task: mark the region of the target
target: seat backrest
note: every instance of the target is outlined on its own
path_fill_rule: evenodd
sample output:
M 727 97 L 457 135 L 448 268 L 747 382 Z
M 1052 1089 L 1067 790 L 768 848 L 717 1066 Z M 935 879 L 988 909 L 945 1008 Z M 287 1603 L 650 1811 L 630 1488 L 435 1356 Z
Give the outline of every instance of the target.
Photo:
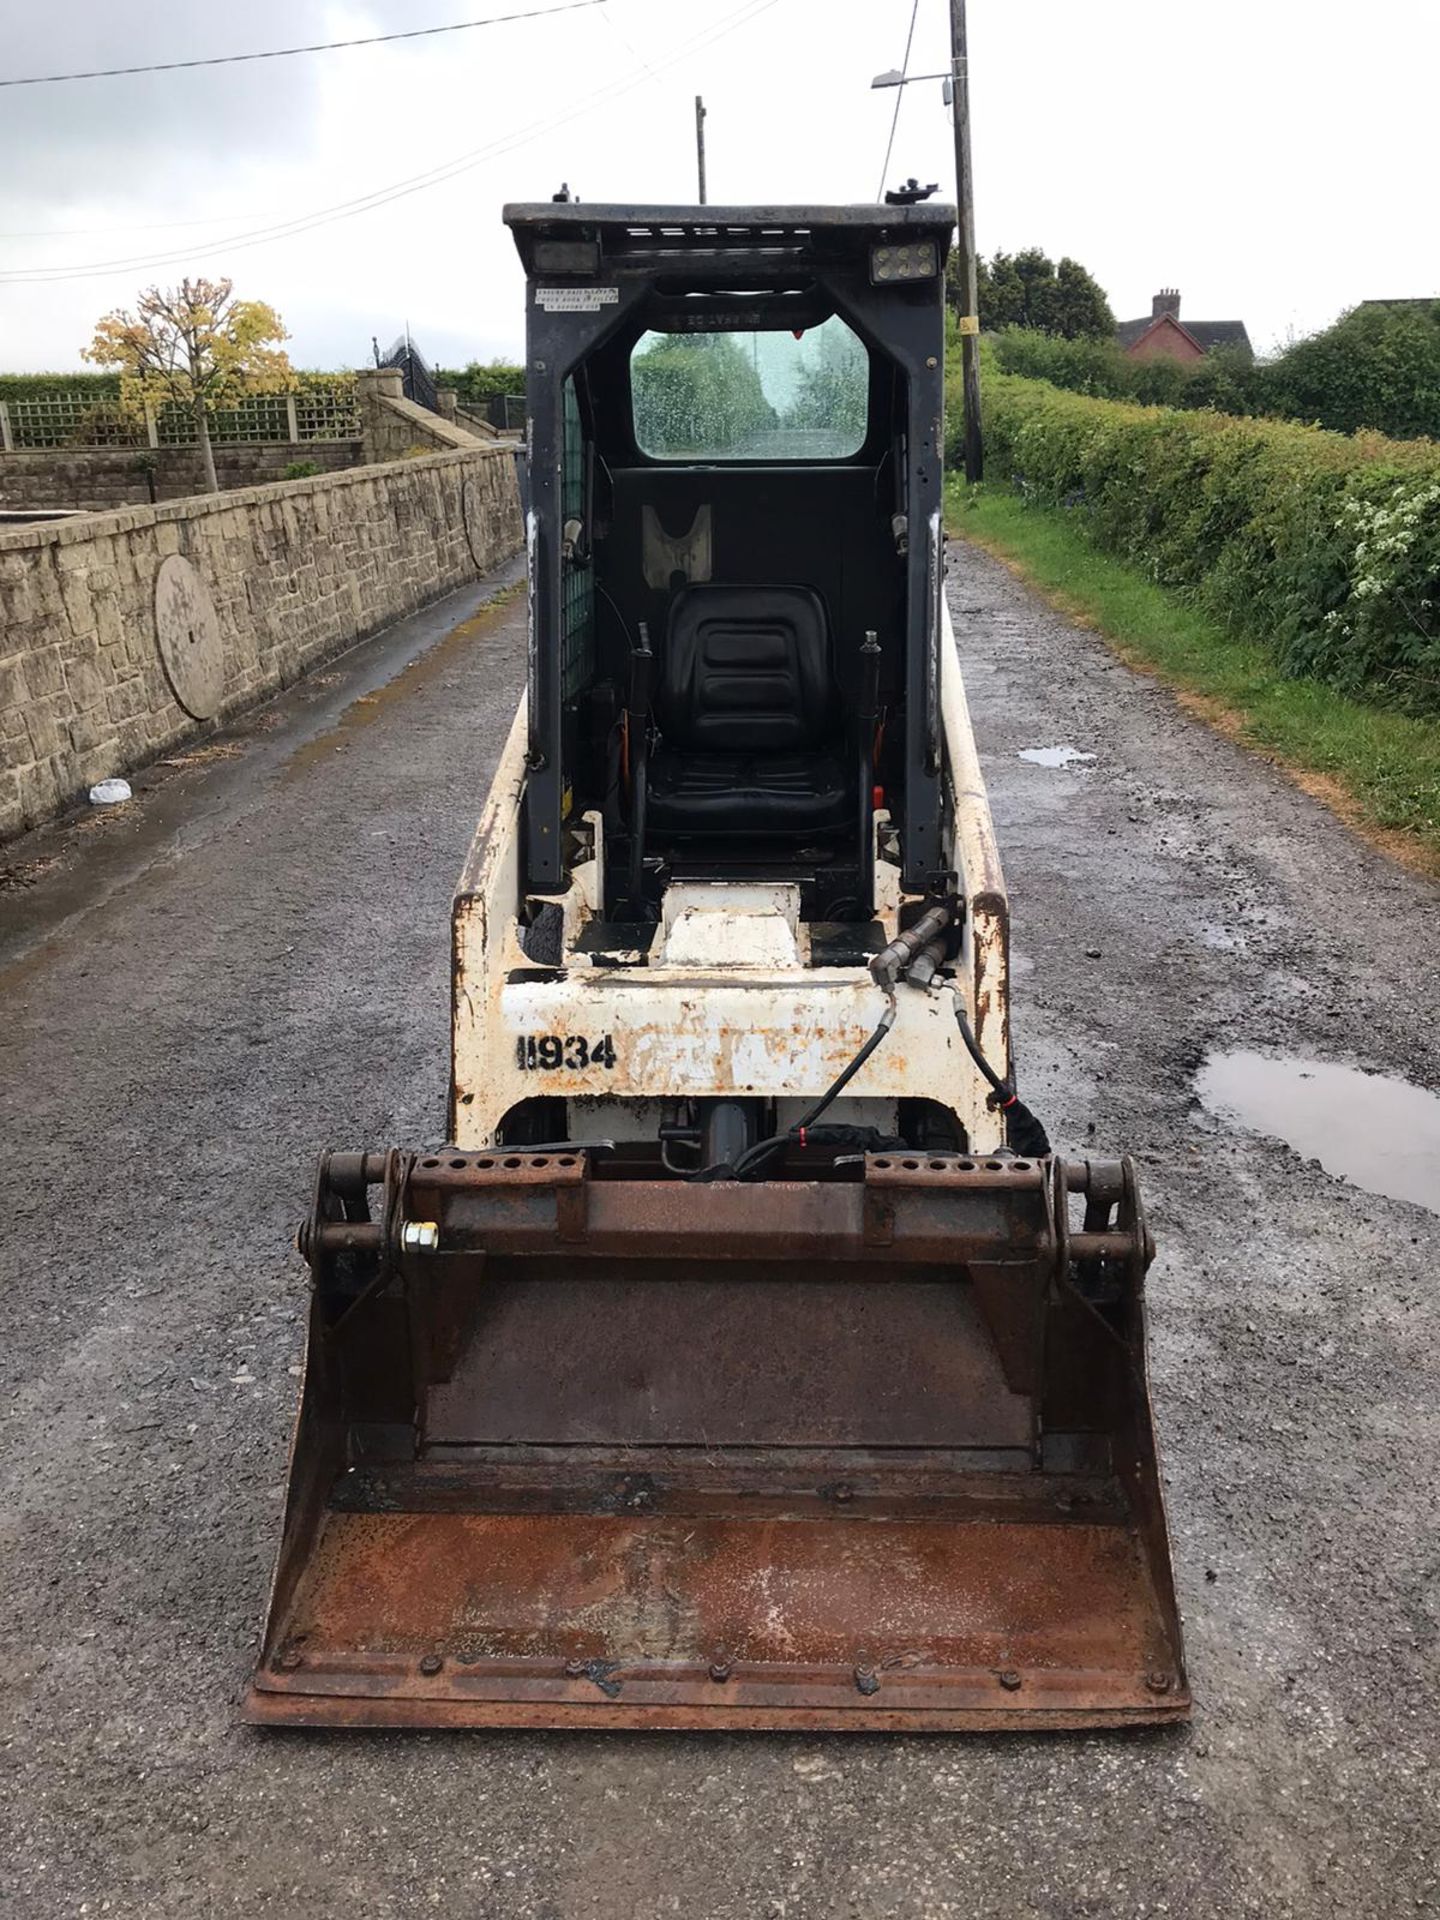
M 813 590 L 799 586 L 703 584 L 683 588 L 672 602 L 661 673 L 660 722 L 668 746 L 705 751 L 738 752 L 796 751 L 816 747 L 829 730 L 834 704 L 828 624 L 823 603 Z

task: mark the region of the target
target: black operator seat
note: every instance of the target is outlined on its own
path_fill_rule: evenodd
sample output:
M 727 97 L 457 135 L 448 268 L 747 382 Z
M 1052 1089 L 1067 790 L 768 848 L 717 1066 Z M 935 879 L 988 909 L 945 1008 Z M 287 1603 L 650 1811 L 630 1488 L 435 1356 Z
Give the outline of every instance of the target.
M 656 711 L 660 742 L 649 763 L 649 825 L 660 831 L 743 835 L 817 831 L 853 825 L 852 783 L 835 748 L 842 737 L 828 621 L 821 597 L 805 586 L 705 584 L 682 588 L 671 604 Z

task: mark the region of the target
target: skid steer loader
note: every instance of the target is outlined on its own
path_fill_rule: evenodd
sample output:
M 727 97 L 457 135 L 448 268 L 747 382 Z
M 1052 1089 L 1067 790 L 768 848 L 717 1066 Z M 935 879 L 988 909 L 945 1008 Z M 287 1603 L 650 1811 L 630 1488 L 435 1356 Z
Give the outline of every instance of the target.
M 249 1718 L 292 1725 L 896 1729 L 1063 1728 L 1183 1719 L 1189 1705 L 1146 1381 L 1143 1281 L 1153 1251 L 1131 1162 L 1058 1157 L 1015 1092 L 1010 1053 L 1007 899 L 943 591 L 943 274 L 954 212 L 945 206 L 665 208 L 545 203 L 505 209 L 527 273 L 529 679 L 454 900 L 451 1108 L 445 1147 L 325 1154 L 299 1244 L 313 1275 L 311 1330 L 284 1532 Z

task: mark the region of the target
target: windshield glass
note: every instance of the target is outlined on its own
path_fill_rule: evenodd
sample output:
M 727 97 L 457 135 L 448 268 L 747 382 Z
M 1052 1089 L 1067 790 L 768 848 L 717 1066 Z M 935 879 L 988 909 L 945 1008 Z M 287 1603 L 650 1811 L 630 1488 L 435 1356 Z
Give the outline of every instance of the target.
M 645 454 L 658 459 L 810 461 L 849 458 L 866 440 L 869 375 L 868 355 L 859 338 L 834 315 L 798 338 L 790 331 L 643 334 L 632 351 L 631 375 L 636 443 Z

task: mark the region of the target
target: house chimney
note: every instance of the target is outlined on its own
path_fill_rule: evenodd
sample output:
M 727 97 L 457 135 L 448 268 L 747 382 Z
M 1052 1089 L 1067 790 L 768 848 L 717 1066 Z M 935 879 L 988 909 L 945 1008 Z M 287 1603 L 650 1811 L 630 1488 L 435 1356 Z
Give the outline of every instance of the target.
M 1154 295 L 1152 303 L 1152 318 L 1158 318 L 1164 315 L 1170 315 L 1178 320 L 1180 312 L 1181 296 L 1177 289 L 1163 289 Z

